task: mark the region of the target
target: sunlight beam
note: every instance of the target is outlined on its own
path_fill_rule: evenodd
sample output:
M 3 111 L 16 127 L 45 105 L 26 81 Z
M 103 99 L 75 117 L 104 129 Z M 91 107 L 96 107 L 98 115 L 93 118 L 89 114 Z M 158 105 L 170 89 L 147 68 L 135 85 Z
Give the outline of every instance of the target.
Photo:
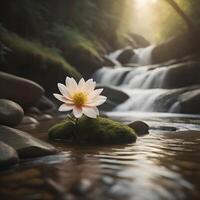
M 137 8 L 142 8 L 148 5 L 148 4 L 155 3 L 159 0 L 134 0 L 134 4 L 135 3 Z

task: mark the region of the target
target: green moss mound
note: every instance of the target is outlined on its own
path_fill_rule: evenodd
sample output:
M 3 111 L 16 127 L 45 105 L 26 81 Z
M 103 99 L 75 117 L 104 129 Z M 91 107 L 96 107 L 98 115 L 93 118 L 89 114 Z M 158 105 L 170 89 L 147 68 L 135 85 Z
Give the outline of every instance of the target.
M 92 119 L 85 117 L 84 117 L 80 119 L 79 120 L 76 126 L 72 122 L 67 120 L 62 122 L 61 123 L 56 125 L 49 130 L 49 138 L 55 140 L 65 140 L 69 142 L 76 143 L 102 144 L 123 144 L 135 142 L 137 138 L 136 133 L 135 135 L 134 130 L 125 125 L 122 124 L 106 118 L 99 117 L 96 119 Z

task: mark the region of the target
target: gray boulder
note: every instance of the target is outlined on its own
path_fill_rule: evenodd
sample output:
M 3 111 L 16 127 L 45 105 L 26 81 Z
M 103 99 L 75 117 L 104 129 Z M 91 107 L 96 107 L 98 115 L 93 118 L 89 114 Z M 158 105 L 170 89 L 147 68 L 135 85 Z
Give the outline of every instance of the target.
M 52 113 L 56 111 L 57 109 L 57 108 L 54 102 L 49 99 L 49 98 L 45 96 L 41 96 L 41 97 L 37 102 L 35 105 L 38 109 L 44 113 Z
M 127 125 L 130 127 L 133 129 L 134 129 L 135 132 L 137 136 L 142 136 L 148 134 L 149 134 L 149 127 L 145 122 L 141 121 L 135 121 Z
M 200 62 L 196 61 L 187 61 L 189 62 L 185 62 L 177 64 L 172 65 L 167 67 L 166 70 L 163 71 L 164 75 L 164 77 L 162 83 L 162 88 L 169 89 L 178 88 L 195 85 L 200 84 L 200 72 L 199 68 Z
M 99 107 L 101 108 L 99 109 L 106 111 L 110 111 L 114 109 L 115 107 L 129 99 L 129 96 L 125 93 L 122 91 L 121 91 L 115 87 L 99 85 L 98 84 L 97 88 L 103 88 L 104 90 L 103 89 L 102 95 L 106 96 L 107 97 L 107 101 Z
M 3 142 L 0 141 L 0 169 L 11 166 L 12 165 L 17 164 L 19 160 L 17 153 L 15 150 L 15 149 L 8 145 Z
M 200 48 L 199 31 L 193 30 L 195 31 L 190 31 L 174 37 L 170 39 L 166 42 L 159 44 L 155 47 L 152 53 L 152 59 L 153 63 L 159 63 L 167 61 L 172 59 L 179 58 L 198 52 L 199 52 Z
M 0 99 L 0 124 L 11 126 L 15 126 L 19 124 L 21 122 L 24 115 L 24 112 L 22 108 L 16 103 L 12 101 L 5 99 Z
M 28 107 L 34 105 L 44 92 L 44 90 L 41 86 L 34 82 L 27 79 L 21 78 L 7 73 L 1 72 L 0 73 L 0 98 L 14 100 L 12 101 L 16 102 L 23 107 Z
M 16 129 L 10 128 L 6 126 L 0 126 L 0 140 L 4 142 L 14 148 L 17 152 L 20 158 L 29 158 L 43 156 L 53 154 L 56 152 L 56 149 L 51 145 L 32 136 L 27 133 Z
M 22 121 L 21 124 L 22 125 L 33 124 L 31 125 L 35 124 L 33 125 L 38 125 L 39 124 L 39 120 L 38 122 L 34 117 L 30 116 L 24 116 Z
M 102 66 L 111 67 L 109 68 L 114 68 L 116 66 L 121 66 L 121 63 L 117 60 L 113 58 L 108 55 L 105 55 L 103 59 L 104 59 L 104 61 L 102 65 Z
M 133 48 L 131 47 L 126 47 L 128 48 L 124 48 L 124 50 L 118 55 L 117 59 L 121 64 L 125 64 L 129 63 L 131 59 L 134 55 L 135 54 Z
M 179 112 L 182 113 L 196 114 L 200 114 L 200 89 L 195 89 L 197 90 L 194 90 L 186 92 L 179 96 L 178 101 L 179 103 L 177 105 L 179 108 Z

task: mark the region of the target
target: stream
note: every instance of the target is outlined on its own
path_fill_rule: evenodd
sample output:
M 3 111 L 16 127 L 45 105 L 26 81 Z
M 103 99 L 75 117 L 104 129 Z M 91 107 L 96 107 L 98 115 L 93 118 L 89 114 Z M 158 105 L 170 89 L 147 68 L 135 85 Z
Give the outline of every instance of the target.
M 50 142 L 60 150 L 59 154 L 33 159 L 21 161 L 21 165 L 1 173 L 0 186 L 0 191 L 2 199 L 7 200 L 13 199 L 17 200 L 42 199 L 69 199 L 114 200 L 130 200 L 134 199 L 141 200 L 175 200 L 191 199 L 198 200 L 200 196 L 200 175 L 199 171 L 200 165 L 199 161 L 200 151 L 200 137 L 199 126 L 200 116 L 180 115 L 160 113 L 155 115 L 152 113 L 144 114 L 146 113 L 123 113 L 112 112 L 107 114 L 115 120 L 121 119 L 124 123 L 134 120 L 143 120 L 151 126 L 150 134 L 139 138 L 135 144 L 110 146 L 72 146 L 60 143 Z M 44 140 L 48 140 L 46 130 L 53 124 L 62 119 L 60 118 L 56 120 L 44 122 L 37 126 L 23 125 L 19 128 L 30 132 L 35 136 Z M 173 127 L 177 127 L 178 131 L 167 131 Z
M 38 200 L 42 199 L 47 200 L 131 200 L 200 200 L 200 130 L 200 115 L 184 114 L 177 114 L 179 111 L 177 95 L 184 91 L 188 91 L 190 89 L 180 88 L 170 88 L 166 86 L 166 78 L 168 71 L 168 67 L 156 68 L 151 65 L 151 52 L 153 48 L 152 46 L 142 50 L 138 50 L 131 61 L 143 65 L 149 64 L 148 66 L 144 66 L 132 68 L 119 66 L 113 69 L 105 67 L 96 72 L 94 79 L 99 83 L 109 86 L 114 86 L 130 96 L 128 100 L 116 107 L 113 111 L 104 113 L 109 117 L 123 123 L 129 123 L 137 120 L 141 120 L 147 123 L 150 127 L 150 133 L 142 137 L 139 137 L 136 143 L 127 145 L 103 146 L 74 146 L 53 142 L 48 140 L 47 131 L 52 125 L 62 120 L 64 116 L 58 116 L 51 120 L 47 120 L 35 125 L 29 124 L 21 125 L 17 128 L 28 132 L 35 136 L 52 144 L 59 150 L 59 154 L 34 159 L 24 160 L 18 165 L 0 173 L 0 192 L 2 200 Z M 120 50 L 110 55 L 112 59 L 116 59 L 116 56 L 120 54 Z

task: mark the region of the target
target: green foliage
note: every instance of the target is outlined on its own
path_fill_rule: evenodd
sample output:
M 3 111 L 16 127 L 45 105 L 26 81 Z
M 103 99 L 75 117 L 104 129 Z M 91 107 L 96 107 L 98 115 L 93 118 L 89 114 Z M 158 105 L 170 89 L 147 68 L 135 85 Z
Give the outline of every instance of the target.
M 78 30 L 79 29 L 69 27 L 62 25 L 55 25 L 55 26 L 52 30 L 47 33 L 49 40 L 52 41 L 53 45 L 59 47 L 65 55 L 69 54 L 72 50 L 79 49 L 83 49 L 83 50 L 96 56 L 99 56 L 99 53 L 97 52 L 98 46 L 89 39 L 82 33 Z
M 74 32 L 77 36 L 77 31 L 82 34 L 88 39 L 94 38 L 99 41 L 91 43 L 99 44 L 104 41 L 105 41 L 111 45 L 117 45 L 118 34 L 125 33 L 128 31 L 130 24 L 127 19 L 127 13 L 131 13 L 131 6 L 132 0 L 93 0 L 76 1 L 72 0 L 63 0 L 57 1 L 49 0 L 45 1 L 35 0 L 36 1 L 28 0 L 21 0 L 20 2 L 12 0 L 9 0 L 0 2 L 0 20 L 6 28 L 23 36 L 28 37 L 41 38 L 45 40 L 45 33 L 47 32 L 55 31 L 55 24 L 57 24 L 56 28 L 61 28 L 63 32 L 67 32 L 70 34 Z M 71 27 L 72 30 L 68 29 L 63 31 L 67 27 Z M 15 19 L 13 24 L 13 18 Z
M 93 40 L 91 35 L 89 36 L 80 31 L 78 28 L 61 25 L 56 24 L 54 28 L 46 33 L 46 39 L 51 46 L 56 46 L 60 51 L 61 49 L 62 54 L 66 60 L 67 60 L 74 66 L 78 69 L 79 72 L 83 74 L 83 76 L 88 76 L 90 77 L 102 64 L 101 65 L 102 60 L 100 54 L 103 50 L 103 48 L 97 40 Z
M 35 41 L 31 41 L 23 38 L 13 33 L 9 32 L 4 29 L 0 29 L 0 42 L 9 49 L 8 55 L 6 55 L 5 61 L 1 61 L 1 66 L 5 71 L 17 74 L 18 75 L 27 77 L 32 79 L 42 84 L 46 88 L 50 88 L 47 86 L 54 84 L 56 85 L 55 81 L 64 76 L 67 75 L 71 76 L 77 79 L 79 79 L 81 76 L 77 70 L 73 68 L 70 64 L 66 62 L 64 58 L 54 49 L 45 46 Z M 50 84 L 49 79 L 52 79 Z M 45 74 L 45 80 L 44 77 L 44 72 Z
M 90 77 L 94 72 L 102 66 L 102 57 L 106 52 L 108 50 L 112 50 L 126 45 L 125 42 L 127 40 L 122 39 L 128 31 L 127 27 L 125 27 L 124 18 L 125 6 L 128 10 L 127 2 L 131 2 L 132 0 L 95 0 L 76 1 L 72 0 L 58 0 L 60 1 L 48 0 L 44 1 L 38 0 L 20 0 L 20 2 L 13 0 L 0 1 L 0 23 L 8 30 L 17 34 L 18 36 L 8 34 L 8 36 L 3 36 L 5 41 L 11 46 L 15 53 L 20 56 L 15 65 L 13 60 L 12 65 L 18 66 L 20 71 L 24 70 L 26 64 L 29 68 L 32 63 L 36 63 L 41 66 L 41 62 L 50 65 L 60 65 L 69 72 L 73 76 L 77 76 L 77 71 L 81 73 L 86 77 Z M 31 57 L 31 63 L 27 61 L 26 56 Z M 21 74 L 27 78 L 28 78 L 27 73 Z M 75 67 L 76 72 L 68 63 Z M 58 49 L 59 53 L 54 51 L 54 49 Z M 26 62 L 20 63 L 21 60 Z M 129 13 L 127 9 L 125 13 Z M 47 46 L 51 48 L 43 47 Z
M 80 143 L 101 144 L 117 144 L 130 143 L 135 142 L 137 137 L 133 130 L 127 126 L 122 124 L 118 122 L 116 122 L 110 119 L 99 117 L 97 119 L 93 119 L 85 117 L 81 117 L 76 125 L 70 121 L 67 120 L 62 122 L 61 123 L 56 125 L 49 130 L 49 138 L 55 140 L 65 140 L 69 142 L 76 143 Z

